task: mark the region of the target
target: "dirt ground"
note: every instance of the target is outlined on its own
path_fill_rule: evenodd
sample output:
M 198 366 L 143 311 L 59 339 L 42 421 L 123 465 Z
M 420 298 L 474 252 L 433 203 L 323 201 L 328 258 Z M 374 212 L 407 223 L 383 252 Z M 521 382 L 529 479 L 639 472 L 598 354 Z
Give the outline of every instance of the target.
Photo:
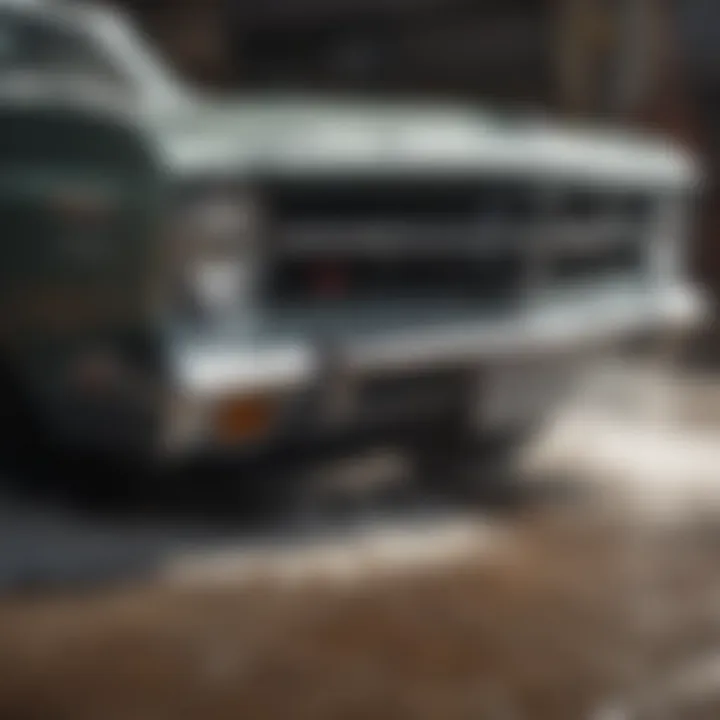
M 7 599 L 0 606 L 0 719 L 11 720 L 294 718 L 496 718 L 565 719 L 586 718 L 609 697 L 662 683 L 663 672 L 715 643 L 717 589 L 708 580 L 720 557 L 720 538 L 710 531 L 668 537 L 621 533 L 617 528 L 555 513 L 513 518 L 514 532 L 502 548 L 448 563 L 446 567 L 403 572 L 347 583 L 324 577 L 290 583 L 270 578 L 213 585 L 161 584 L 82 596 Z M 636 552 L 644 567 L 662 567 L 662 574 L 638 576 L 631 566 Z
M 295 573 L 239 572 L 221 561 L 219 583 L 209 575 L 168 575 L 154 583 L 80 595 L 24 596 L 0 601 L 0 720 L 172 720 L 381 718 L 524 720 L 717 720 L 720 716 L 720 484 L 715 476 L 720 456 L 720 434 L 708 433 L 704 412 L 700 436 L 678 432 L 679 425 L 622 425 L 574 420 L 554 454 L 567 466 L 578 467 L 577 447 L 599 475 L 612 479 L 594 486 L 613 489 L 602 504 L 586 500 L 525 509 L 504 518 L 499 542 L 476 541 L 459 554 L 435 552 L 432 563 L 396 562 L 379 571 L 347 572 L 347 556 L 336 555 L 330 565 L 344 572 L 313 572 L 311 562 Z M 689 407 L 717 408 L 704 381 L 697 382 Z M 434 541 L 429 534 L 423 542 L 427 556 Z

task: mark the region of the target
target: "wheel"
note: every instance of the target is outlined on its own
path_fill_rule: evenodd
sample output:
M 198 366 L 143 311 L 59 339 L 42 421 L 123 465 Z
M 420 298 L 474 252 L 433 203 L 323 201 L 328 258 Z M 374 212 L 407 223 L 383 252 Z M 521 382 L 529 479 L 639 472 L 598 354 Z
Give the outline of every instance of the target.
M 0 482 L 15 494 L 28 495 L 72 505 L 114 508 L 131 505 L 139 501 L 145 502 L 147 494 L 154 491 L 158 484 L 156 477 L 162 473 L 152 464 L 152 458 L 143 456 L 142 451 L 135 452 L 93 448 L 71 437 L 59 437 L 56 430 L 64 415 L 50 422 L 37 406 L 20 375 L 0 361 Z M 74 412 L 71 408 L 63 411 L 67 414 Z

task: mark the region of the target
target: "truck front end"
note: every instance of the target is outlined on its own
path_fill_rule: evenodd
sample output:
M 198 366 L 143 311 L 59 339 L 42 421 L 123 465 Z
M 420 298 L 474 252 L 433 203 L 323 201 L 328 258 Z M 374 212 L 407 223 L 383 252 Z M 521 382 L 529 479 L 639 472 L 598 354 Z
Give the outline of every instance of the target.
M 386 441 L 417 428 L 472 428 L 477 435 L 504 433 L 543 419 L 586 368 L 636 342 L 682 336 L 703 318 L 703 306 L 683 264 L 698 177 L 692 159 L 668 145 L 598 133 L 578 134 L 532 123 L 506 126 L 419 113 L 402 117 L 377 108 L 361 117 L 342 108 L 323 124 L 318 109 L 305 108 L 282 130 L 268 118 L 245 137 L 245 168 L 237 172 L 237 154 L 218 144 L 213 172 L 206 169 L 212 143 L 183 147 L 186 174 L 178 181 L 177 300 L 169 328 L 171 381 L 159 451 L 179 459 L 198 454 L 244 455 L 355 437 Z M 267 110 L 255 107 L 255 121 Z

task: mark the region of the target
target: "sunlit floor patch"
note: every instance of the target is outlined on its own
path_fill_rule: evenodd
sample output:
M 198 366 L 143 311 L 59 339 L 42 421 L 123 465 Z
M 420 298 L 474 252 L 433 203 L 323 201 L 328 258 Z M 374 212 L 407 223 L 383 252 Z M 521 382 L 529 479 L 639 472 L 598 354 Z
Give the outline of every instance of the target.
M 502 547 L 503 530 L 489 519 L 473 517 L 433 521 L 429 520 L 407 525 L 396 522 L 383 526 L 375 526 L 345 539 L 331 538 L 320 541 L 309 541 L 298 547 L 287 546 L 250 549 L 242 548 L 211 552 L 189 552 L 169 563 L 162 578 L 169 583 L 234 583 L 261 578 L 298 582 L 308 579 L 324 579 L 342 581 L 366 580 L 371 577 L 383 577 L 389 574 L 418 571 L 472 558 L 482 557 Z
M 597 491 L 599 497 L 615 501 L 618 508 L 660 519 L 675 520 L 699 513 L 720 514 L 720 388 L 700 381 L 673 381 L 666 377 L 629 373 L 615 391 L 624 403 L 608 402 L 609 395 L 592 396 L 576 402 L 559 414 L 533 446 L 528 449 L 522 462 L 528 478 L 560 474 L 589 490 Z

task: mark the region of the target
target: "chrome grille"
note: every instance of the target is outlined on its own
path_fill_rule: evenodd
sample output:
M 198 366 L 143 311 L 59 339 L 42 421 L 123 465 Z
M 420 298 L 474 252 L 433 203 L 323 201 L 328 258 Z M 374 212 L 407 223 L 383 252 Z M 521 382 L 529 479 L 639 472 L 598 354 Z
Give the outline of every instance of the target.
M 345 180 L 273 183 L 265 188 L 268 218 L 267 257 L 264 291 L 266 302 L 279 306 L 364 300 L 459 300 L 465 302 L 512 302 L 525 298 L 530 276 L 550 285 L 597 280 L 619 274 L 642 274 L 654 208 L 650 193 L 575 187 L 550 188 L 521 179 L 441 179 L 436 181 L 388 180 L 372 181 Z M 539 274 L 530 266 L 542 262 Z
M 268 240 L 271 270 L 266 287 L 268 298 L 274 302 L 375 299 L 423 299 L 446 298 L 469 300 L 513 299 L 519 296 L 523 281 L 526 253 L 523 247 L 525 237 L 538 219 L 532 189 L 520 181 L 499 181 L 480 183 L 476 181 L 344 183 L 275 186 L 268 194 L 272 221 Z

